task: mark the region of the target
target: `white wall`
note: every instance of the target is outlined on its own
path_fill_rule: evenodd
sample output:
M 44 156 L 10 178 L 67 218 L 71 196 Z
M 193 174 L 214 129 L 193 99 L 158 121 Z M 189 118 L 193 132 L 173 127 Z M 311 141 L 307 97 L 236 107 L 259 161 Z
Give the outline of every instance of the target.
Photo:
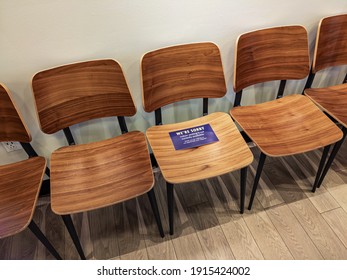
M 47 136 L 39 130 L 31 90 L 30 79 L 37 71 L 72 62 L 103 58 L 113 58 L 121 63 L 138 109 L 136 116 L 126 119 L 130 129 L 144 130 L 149 126 L 154 124 L 154 116 L 142 111 L 140 75 L 139 65 L 141 57 L 145 52 L 162 47 L 183 43 L 205 41 L 213 41 L 221 48 L 228 91 L 224 99 L 211 101 L 210 111 L 229 111 L 234 98 L 232 86 L 234 43 L 239 34 L 256 29 L 281 25 L 300 24 L 306 27 L 309 33 L 311 50 L 314 44 L 314 38 L 318 22 L 323 17 L 347 12 L 347 0 L 177 0 L 173 1 L 163 0 L 0 0 L 0 82 L 4 83 L 12 92 L 33 136 L 33 145 L 40 154 L 48 157 L 53 150 L 65 144 L 62 132 Z M 117 134 L 113 128 L 118 126 L 111 119 L 94 121 L 73 127 L 73 131 L 78 142 L 87 142 L 106 138 Z M 194 100 L 177 105 L 169 106 L 164 110 L 164 122 L 179 121 L 199 116 L 201 111 L 201 101 Z M 268 93 L 264 96 L 252 94 L 252 88 L 244 94 L 243 105 L 267 100 L 276 93 L 272 83 L 268 83 L 256 89 Z M 334 75 L 319 74 L 314 85 L 321 86 L 341 82 L 345 70 L 333 69 Z M 14 161 L 25 157 L 23 152 L 6 153 L 0 144 L 0 164 Z M 289 82 L 287 92 L 302 91 L 303 82 Z

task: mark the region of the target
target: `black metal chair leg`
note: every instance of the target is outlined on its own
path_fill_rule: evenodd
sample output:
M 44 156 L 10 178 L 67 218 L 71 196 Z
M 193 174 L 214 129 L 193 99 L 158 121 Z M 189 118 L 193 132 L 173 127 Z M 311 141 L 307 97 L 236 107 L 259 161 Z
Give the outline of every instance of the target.
M 81 245 L 78 237 L 74 226 L 70 215 L 62 215 L 62 218 L 67 229 L 79 254 L 81 259 L 84 260 L 86 259 Z
M 50 177 L 50 169 L 47 167 L 46 166 L 45 173 L 48 177 Z
M 245 167 L 241 169 L 241 173 L 240 188 L 240 213 L 243 214 L 244 212 L 244 207 L 245 199 L 246 189 L 247 171 L 247 167 Z
M 314 193 L 316 190 L 321 174 L 327 158 L 331 145 L 327 145 L 329 146 L 325 146 L 323 151 L 319 166 L 317 172 L 315 180 L 312 191 Z
M 151 153 L 150 156 L 151 163 L 152 167 L 158 167 L 158 164 L 156 159 L 153 153 Z
M 340 141 L 335 144 L 331 153 L 325 166 L 321 176 L 317 185 L 317 187 L 318 189 L 321 185 L 332 163 L 341 146 L 344 141 L 346 137 L 347 132 L 347 128 L 345 127 L 342 129 L 343 133 L 343 137 Z
M 50 194 L 50 179 L 45 179 L 47 180 L 43 180 L 41 186 L 39 196 L 46 196 Z
M 262 171 L 265 161 L 266 157 L 267 156 L 263 153 L 261 153 L 260 156 L 257 169 L 256 174 L 253 185 L 251 196 L 248 208 L 250 211 L 251 209 L 255 195 L 259 181 Z
M 174 231 L 173 229 L 174 227 L 173 212 L 174 205 L 173 188 L 173 184 L 167 182 L 166 184 L 167 186 L 167 195 L 168 205 L 169 221 L 170 235 L 173 235 Z
M 147 194 L 148 194 L 148 196 L 151 206 L 158 228 L 160 235 L 163 239 L 164 236 L 164 233 L 161 221 L 158 207 L 154 191 L 153 187 Z
M 35 224 L 32 220 L 28 226 L 29 228 L 33 233 L 39 240 L 47 249 L 57 260 L 62 260 L 62 258 L 49 241 L 36 224 Z

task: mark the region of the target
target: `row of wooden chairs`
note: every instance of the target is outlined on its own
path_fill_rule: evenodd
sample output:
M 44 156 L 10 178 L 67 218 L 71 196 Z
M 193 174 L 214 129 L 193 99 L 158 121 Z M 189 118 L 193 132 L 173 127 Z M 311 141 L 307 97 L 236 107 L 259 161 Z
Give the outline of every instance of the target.
M 147 130 L 146 135 L 156 160 L 167 183 L 167 191 L 170 234 L 174 231 L 174 185 L 209 178 L 240 169 L 240 213 L 244 211 L 247 168 L 253 161 L 253 156 L 244 139 L 249 139 L 257 145 L 261 152 L 248 208 L 251 208 L 266 156 L 278 157 L 302 153 L 324 147 L 313 190 L 321 184 L 346 134 L 345 110 L 339 106 L 346 95 L 343 91 L 346 87 L 342 87 L 305 91 L 309 97 L 297 94 L 283 96 L 286 79 L 305 79 L 309 73 L 309 55 L 307 33 L 303 26 L 286 26 L 259 30 L 241 35 L 236 42 L 234 79 L 235 103 L 229 114 L 219 112 L 208 114 L 208 98 L 222 98 L 227 92 L 219 49 L 214 43 L 199 43 L 175 46 L 161 49 L 144 54 L 141 64 L 141 71 L 143 87 L 143 107 L 146 112 L 155 112 L 155 125 Z M 51 191 L 51 207 L 55 213 L 61 215 L 81 258 L 85 257 L 70 215 L 112 205 L 147 193 L 149 198 L 160 235 L 164 234 L 153 188 L 154 182 L 151 163 L 145 135 L 138 131 L 128 132 L 125 117 L 135 115 L 136 109 L 120 65 L 116 61 L 107 59 L 70 64 L 39 72 L 31 80 L 41 131 L 50 134 L 63 130 L 69 145 L 53 152 L 51 158 L 51 171 L 47 170 L 45 159 L 31 152 L 28 160 L 0 167 L 0 198 L 0 238 L 15 234 L 28 226 L 39 238 L 57 259 L 61 258 L 32 220 L 44 172 L 50 175 Z M 0 141 L 19 141 L 27 150 L 33 150 L 30 145 L 31 137 L 11 98 L 9 91 L 3 84 L 0 88 Z M 123 135 L 109 139 L 87 144 L 76 144 L 69 126 L 92 119 L 116 116 Z M 218 142 L 190 149 L 175 150 L 168 133 L 205 124 L 209 124 L 218 138 Z M 162 124 L 162 107 L 175 102 L 196 98 L 203 98 L 203 117 L 175 124 Z M 241 106 L 242 90 L 255 84 L 274 80 L 281 80 L 276 100 L 250 106 Z M 342 35 L 347 33 L 347 14 L 339 17 L 325 33 L 334 34 L 338 43 Z M 309 99 L 311 98 L 344 126 L 343 132 Z M 326 96 L 335 91 L 337 96 L 328 98 L 328 104 L 334 103 L 333 108 L 327 106 L 316 96 Z M 315 57 L 312 73 L 318 70 Z M 318 32 L 322 32 L 325 20 L 321 22 Z M 241 134 L 232 119 L 244 130 Z M 330 147 L 335 144 L 327 163 Z M 347 50 L 341 56 L 347 60 Z M 337 65 L 330 61 L 326 67 Z

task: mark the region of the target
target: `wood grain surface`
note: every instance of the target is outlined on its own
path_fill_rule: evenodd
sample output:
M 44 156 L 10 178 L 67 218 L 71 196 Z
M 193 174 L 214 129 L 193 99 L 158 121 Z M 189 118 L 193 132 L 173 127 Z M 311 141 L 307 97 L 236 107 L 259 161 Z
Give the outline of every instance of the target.
M 88 218 L 90 227 L 90 231 L 91 239 L 96 240 L 93 243 L 93 254 L 96 259 L 100 259 L 105 258 L 109 259 L 119 254 L 118 242 L 117 238 L 115 222 L 115 207 L 105 207 L 97 210 L 89 211 L 88 214 Z M 109 217 L 111 219 L 100 219 L 100 216 Z
M 193 225 L 197 232 L 198 237 L 202 246 L 206 259 L 235 259 L 228 245 L 228 242 L 221 227 L 219 225 L 218 220 L 213 210 L 209 207 L 209 203 L 207 202 L 189 208 L 189 214 Z
M 51 192 L 52 208 L 54 212 L 61 215 L 75 213 L 99 208 L 111 205 L 138 196 L 147 192 L 153 187 L 154 181 L 145 137 L 143 133 L 135 131 L 117 137 L 94 143 L 63 147 L 53 152 L 51 159 Z
M 315 245 L 320 252 L 324 259 L 347 259 L 347 249 L 336 235 L 328 224 L 311 203 L 307 199 L 305 200 L 298 201 L 289 205 L 291 210 L 298 220 L 302 226 L 308 234 Z
M 340 15 L 334 16 L 324 18 L 320 21 L 317 32 L 315 49 L 312 68 L 312 72 L 315 73 L 318 71 L 329 67 L 347 64 L 347 50 L 346 46 L 347 42 L 347 14 Z
M 234 91 L 237 92 L 249 86 L 259 83 L 276 80 L 301 79 L 305 78 L 309 72 L 309 56 L 307 32 L 303 26 L 284 26 L 258 30 L 240 35 L 236 42 L 235 53 L 234 76 Z
M 253 214 L 246 217 L 244 219 L 249 229 L 252 233 L 265 259 L 287 259 L 291 260 L 293 257 L 281 237 L 279 233 L 274 226 L 271 221 L 266 212 L 265 211 L 259 213 Z
M 338 85 L 324 88 L 310 88 L 305 90 L 305 95 L 309 97 L 313 102 L 344 126 L 347 127 L 347 84 Z
M 322 257 L 318 250 L 315 246 L 312 241 L 293 214 L 287 205 L 282 205 L 284 206 L 275 207 L 267 210 L 266 212 L 272 222 L 295 259 L 309 259 L 311 260 L 322 259 Z
M 310 99 L 302 95 L 292 94 L 279 99 L 251 106 L 241 106 L 231 109 L 230 113 L 234 119 L 254 142 L 264 154 L 275 157 L 297 154 L 320 148 L 336 142 L 342 138 L 342 133 L 340 129 L 311 102 Z
M 234 123 L 228 115 L 224 113 L 218 112 L 203 117 L 188 121 L 179 123 L 156 126 L 149 128 L 146 133 L 148 139 L 161 170 L 164 177 L 168 182 L 175 184 L 200 180 L 212 177 L 236 170 L 249 165 L 253 160 L 253 156 Z M 210 124 L 219 141 L 199 147 L 181 150 L 175 150 L 169 134 L 169 132 L 197 126 L 206 124 Z
M 31 136 L 24 122 L 11 97 L 11 93 L 6 87 L 6 86 L 0 83 L 0 141 L 18 141 L 27 143 L 31 141 Z
M 346 236 L 347 228 L 347 214 L 342 208 L 338 208 L 322 214 L 323 217 L 333 230 L 335 233 L 339 238 L 344 245 L 345 246 L 347 246 L 347 234 Z
M 14 163 L 0 166 L 0 238 L 13 235 L 25 229 L 32 219 L 40 189 L 46 165 L 46 160 L 42 157 L 34 157 L 29 159 Z
M 221 225 L 224 233 L 227 239 L 233 253 L 235 259 L 240 260 L 244 259 L 248 260 L 253 259 L 260 260 L 264 259 L 264 258 L 254 238 L 244 220 L 245 219 L 239 218 L 241 219 L 236 219 L 229 222 Z
M 39 72 L 32 78 L 32 84 L 40 125 L 43 132 L 48 133 L 54 133 L 71 125 L 96 118 L 115 116 L 131 116 L 136 113 L 136 109 L 130 93 L 120 65 L 115 61 L 109 59 L 83 62 L 66 65 Z
M 347 212 L 347 186 L 346 188 L 347 183 L 346 181 L 347 177 L 343 177 L 346 179 L 342 181 L 342 185 L 341 183 L 335 188 L 330 191 L 330 192 L 332 195 L 343 209 L 344 209 L 345 212 Z M 341 174 L 343 176 L 345 172 Z
M 219 48 L 213 43 L 195 43 L 164 48 L 147 53 L 143 56 L 141 64 L 143 88 L 143 104 L 146 112 L 151 112 L 161 107 L 178 101 L 187 100 L 194 98 L 215 98 L 224 96 L 227 92 Z
M 319 161 L 321 157 L 322 151 L 320 150 L 316 150 L 311 152 L 295 156 L 288 157 L 285 159 L 282 157 L 278 159 L 287 170 L 295 181 L 299 188 L 303 190 L 309 198 L 312 203 L 319 212 L 322 213 L 340 207 L 336 201 L 327 190 L 323 185 L 313 193 L 311 191 L 313 183 L 315 179 Z M 334 172 L 331 170 L 327 176 L 327 180 L 331 180 Z M 296 190 L 293 187 L 292 191 Z M 299 191 L 295 192 L 299 193 Z
M 175 232 L 173 236 L 167 235 L 163 239 L 158 236 L 157 229 L 147 197 L 142 196 L 105 208 L 97 209 L 91 212 L 72 215 L 75 226 L 88 259 L 193 259 L 224 258 L 229 250 L 219 245 L 228 246 L 236 260 L 246 259 L 283 258 L 290 252 L 294 259 L 317 259 L 321 258 L 346 260 L 345 252 L 347 245 L 346 235 L 347 187 L 347 165 L 343 157 L 336 158 L 336 163 L 327 175 L 327 183 L 312 194 L 310 184 L 320 160 L 321 150 L 304 154 L 280 158 L 271 158 L 264 164 L 264 174 L 271 173 L 265 181 L 263 186 L 259 185 L 259 191 L 267 184 L 266 196 L 256 195 L 252 211 L 246 211 L 243 215 L 239 214 L 238 192 L 239 188 L 239 171 L 189 184 L 178 184 L 174 189 L 176 206 L 175 211 Z M 34 220 L 64 259 L 80 259 L 60 217 L 53 213 L 47 199 L 40 198 L 34 216 Z M 0 240 L 0 259 L 52 259 L 51 255 L 29 230 L 25 230 L 15 235 Z M 165 181 L 160 172 L 155 172 L 156 182 L 154 187 L 165 232 L 168 232 L 166 191 Z M 338 204 L 338 208 L 330 210 L 316 203 L 311 200 L 327 193 L 331 194 Z M 191 204 L 191 199 L 195 194 L 188 191 L 197 182 L 199 187 L 207 195 L 199 194 L 200 198 Z M 221 242 L 220 227 L 228 242 Z M 208 213 L 207 221 L 201 221 L 202 212 Z M 210 241 L 214 233 L 218 234 L 218 242 Z M 288 249 L 287 254 L 281 244 L 279 236 Z M 252 188 L 247 188 L 246 195 L 248 200 Z M 251 148 L 256 156 L 259 152 L 257 148 Z M 347 147 L 346 141 L 340 150 L 345 151 Z M 264 232 L 264 228 L 270 227 L 269 232 Z M 248 220 L 248 216 L 259 215 Z M 276 192 L 282 198 L 279 202 Z M 294 169 L 288 171 L 288 166 Z M 252 182 L 252 176 L 247 177 Z M 266 214 L 265 218 L 260 213 Z
M 148 254 L 146 248 L 146 244 L 144 238 L 144 234 L 142 231 L 141 218 L 139 210 L 138 212 L 136 199 L 133 199 L 113 206 L 115 214 L 116 226 L 117 231 L 112 234 L 118 236 L 116 237 L 118 241 L 119 252 L 121 256 L 121 259 L 135 259 L 137 260 L 148 259 Z
M 276 157 L 272 162 L 264 166 L 263 174 L 266 174 L 269 179 L 270 179 L 272 184 L 274 185 L 276 190 L 285 203 L 288 204 L 307 198 L 307 196 L 303 190 L 299 187 L 296 181 L 292 178 L 287 166 L 282 164 L 280 158 Z M 311 192 L 312 186 L 306 190 Z M 287 178 L 286 181 L 282 179 Z M 261 199 L 261 197 L 258 198 Z

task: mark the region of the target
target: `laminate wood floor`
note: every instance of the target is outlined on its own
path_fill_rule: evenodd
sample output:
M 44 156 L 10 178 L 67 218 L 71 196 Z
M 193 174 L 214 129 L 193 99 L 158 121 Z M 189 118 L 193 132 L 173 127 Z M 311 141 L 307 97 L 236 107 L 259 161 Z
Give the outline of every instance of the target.
M 347 141 L 346 141 L 320 189 L 313 194 L 311 190 L 320 157 L 322 151 L 315 151 L 300 155 L 281 158 L 267 158 L 252 211 L 245 210 L 243 215 L 239 214 L 239 171 L 206 180 L 174 186 L 174 194 L 176 203 L 175 212 L 175 232 L 173 236 L 168 235 L 168 220 L 165 183 L 159 171 L 155 173 L 156 181 L 155 190 L 166 236 L 162 240 L 158 233 L 147 195 L 110 207 L 72 216 L 85 253 L 88 259 L 274 259 L 347 259 Z M 79 259 L 78 255 L 60 217 L 52 213 L 48 198 L 41 198 L 33 218 L 64 259 Z M 0 240 L 0 259 L 53 259 L 28 229 L 12 237 Z M 248 173 L 246 205 L 248 204 L 253 178 L 256 168 L 259 151 L 256 147 L 251 149 L 256 157 Z

